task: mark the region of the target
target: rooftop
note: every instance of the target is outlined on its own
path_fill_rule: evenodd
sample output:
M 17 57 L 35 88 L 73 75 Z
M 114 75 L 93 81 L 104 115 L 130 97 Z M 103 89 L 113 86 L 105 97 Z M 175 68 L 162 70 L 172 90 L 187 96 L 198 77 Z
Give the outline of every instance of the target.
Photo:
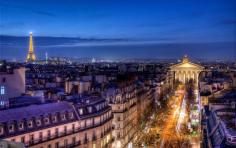
M 11 109 L 5 110 L 0 111 L 0 122 L 4 122 L 18 120 L 27 119 L 31 118 L 36 117 L 47 114 L 51 114 L 56 113 L 60 111 L 61 112 L 70 110 L 74 110 L 68 102 L 59 102 L 57 103 L 53 103 L 38 105 L 33 105 L 25 107 Z

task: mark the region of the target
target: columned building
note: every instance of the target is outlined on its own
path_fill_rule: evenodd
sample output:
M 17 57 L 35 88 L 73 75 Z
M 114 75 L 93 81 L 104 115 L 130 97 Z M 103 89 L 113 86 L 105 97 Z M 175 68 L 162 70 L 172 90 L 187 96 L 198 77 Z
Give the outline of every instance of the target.
M 185 83 L 192 79 L 197 85 L 198 81 L 199 74 L 202 70 L 203 72 L 204 67 L 201 66 L 197 64 L 190 62 L 189 58 L 185 55 L 182 60 L 182 62 L 175 65 L 172 65 L 170 68 L 171 73 L 175 76 L 174 77 L 175 82 L 179 81 L 180 82 Z

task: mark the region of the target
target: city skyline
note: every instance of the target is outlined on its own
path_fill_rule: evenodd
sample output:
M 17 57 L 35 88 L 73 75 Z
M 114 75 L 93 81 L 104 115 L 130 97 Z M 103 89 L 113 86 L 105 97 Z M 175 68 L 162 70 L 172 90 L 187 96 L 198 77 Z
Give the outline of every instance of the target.
M 114 0 L 12 0 L 8 1 L 0 0 L 0 147 L 39 148 L 221 148 L 236 147 L 236 0 Z
M 50 57 L 51 56 L 78 58 L 91 57 L 108 59 L 127 58 L 158 58 L 163 59 L 178 58 L 185 54 L 189 55 L 193 58 L 200 58 L 214 60 L 219 59 L 226 60 L 233 60 L 236 56 L 235 47 L 236 49 L 236 31 L 235 22 L 236 18 L 235 7 L 235 1 L 226 1 L 218 0 L 216 1 L 200 1 L 196 2 L 192 1 L 181 1 L 177 2 L 173 1 L 168 2 L 160 1 L 152 1 L 148 2 L 142 1 L 137 1 L 134 6 L 134 1 L 127 1 L 111 2 L 107 1 L 101 2 L 91 1 L 91 3 L 80 1 L 72 1 L 64 6 L 64 1 L 56 2 L 52 2 L 45 1 L 44 3 L 37 1 L 32 2 L 24 1 L 20 3 L 17 1 L 12 1 L 8 2 L 0 1 L 1 17 L 0 26 L 1 54 L 0 59 L 18 60 L 22 60 L 26 57 L 29 42 L 28 34 L 31 30 L 34 34 L 35 52 L 39 59 L 44 59 L 46 51 Z M 53 7 L 55 3 L 57 7 Z

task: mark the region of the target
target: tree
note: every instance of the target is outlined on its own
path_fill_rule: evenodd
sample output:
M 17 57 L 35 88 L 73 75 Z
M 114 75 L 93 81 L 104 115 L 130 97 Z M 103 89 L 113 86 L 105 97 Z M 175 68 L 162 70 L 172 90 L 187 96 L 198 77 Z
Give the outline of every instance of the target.
M 165 142 L 164 147 L 173 148 L 191 148 L 191 144 L 188 138 L 185 136 L 181 134 L 172 134 L 171 138 L 172 136 L 172 138 L 169 139 Z

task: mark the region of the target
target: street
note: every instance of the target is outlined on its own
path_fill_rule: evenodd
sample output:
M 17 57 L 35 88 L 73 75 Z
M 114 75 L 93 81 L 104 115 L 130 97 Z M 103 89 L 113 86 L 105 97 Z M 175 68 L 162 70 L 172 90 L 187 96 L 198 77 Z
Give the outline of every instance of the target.
M 179 86 L 177 91 L 175 91 L 179 93 L 170 96 L 169 100 L 169 104 L 170 110 L 169 114 L 163 125 L 164 125 L 163 128 L 162 132 L 160 133 L 161 141 L 160 147 L 162 148 L 164 147 L 166 142 L 174 140 L 176 138 L 178 138 L 177 135 L 178 134 L 180 133 L 181 128 L 180 128 L 182 123 L 184 119 L 184 112 L 182 111 L 186 110 L 182 107 L 185 107 L 182 103 L 184 99 L 184 95 L 183 86 Z

